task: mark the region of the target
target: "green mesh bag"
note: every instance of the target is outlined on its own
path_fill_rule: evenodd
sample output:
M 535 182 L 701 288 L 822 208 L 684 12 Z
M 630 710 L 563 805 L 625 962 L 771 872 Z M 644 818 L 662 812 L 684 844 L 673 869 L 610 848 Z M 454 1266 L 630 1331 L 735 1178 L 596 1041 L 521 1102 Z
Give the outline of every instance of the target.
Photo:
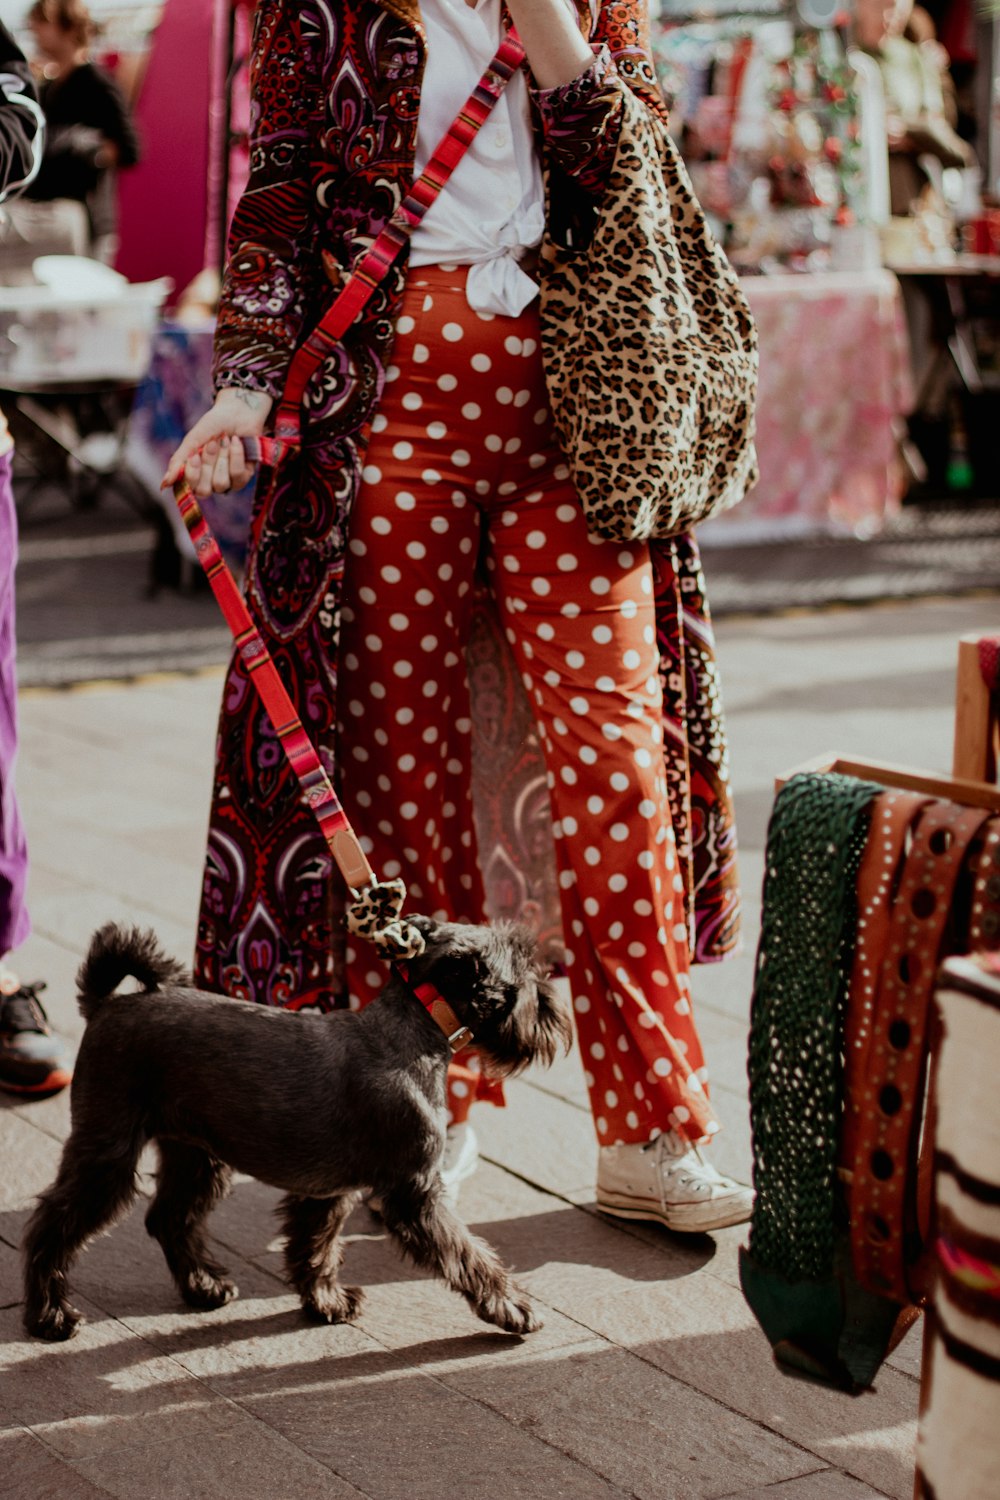
M 740 1276 L 745 1296 L 772 1345 L 776 1360 L 788 1369 L 855 1391 L 868 1387 L 885 1354 L 900 1307 L 864 1291 L 854 1279 L 837 1176 L 837 1152 L 843 1108 L 843 1044 L 845 1008 L 852 967 L 856 882 L 867 836 L 871 803 L 882 787 L 833 773 L 806 773 L 793 777 L 778 794 L 768 829 L 761 929 L 752 1000 L 749 1063 L 755 1202 L 748 1247 L 740 1254 Z

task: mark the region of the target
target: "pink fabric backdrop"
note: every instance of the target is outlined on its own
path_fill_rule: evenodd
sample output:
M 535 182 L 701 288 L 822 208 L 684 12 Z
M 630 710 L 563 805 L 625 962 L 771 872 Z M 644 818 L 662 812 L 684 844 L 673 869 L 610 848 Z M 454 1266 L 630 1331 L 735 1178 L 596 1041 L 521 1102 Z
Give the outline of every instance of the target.
M 121 243 L 117 266 L 132 282 L 171 276 L 179 293 L 206 264 L 218 264 L 219 240 L 218 208 L 230 0 L 167 0 L 152 41 L 151 52 L 136 107 L 136 117 L 143 144 L 143 161 L 120 179 Z M 236 99 L 236 117 L 239 122 L 243 100 Z

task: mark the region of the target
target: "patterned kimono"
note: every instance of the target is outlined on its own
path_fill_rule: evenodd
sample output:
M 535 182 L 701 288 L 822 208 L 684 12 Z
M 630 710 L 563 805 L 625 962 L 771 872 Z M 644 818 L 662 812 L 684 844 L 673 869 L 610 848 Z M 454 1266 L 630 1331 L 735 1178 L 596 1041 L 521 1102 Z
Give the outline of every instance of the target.
M 234 217 L 216 341 L 215 383 L 259 390 L 279 399 L 292 352 L 314 327 L 357 261 L 389 219 L 411 184 L 426 44 L 416 0 L 260 0 L 254 27 L 250 178 Z M 196 962 L 197 982 L 211 989 L 277 1006 L 337 1005 L 344 887 L 244 668 L 233 658 L 223 696 Z M 367 438 L 383 389 L 406 270 L 405 254 L 305 392 L 302 454 L 261 479 L 252 519 L 246 595 L 302 719 L 330 774 L 336 776 L 336 707 L 339 610 L 352 501 L 359 488 Z M 688 535 L 654 545 L 658 630 L 665 701 L 665 757 L 677 838 L 687 875 L 688 915 L 697 961 L 718 959 L 735 947 L 738 923 L 734 833 L 712 638 L 696 544 Z M 560 936 L 544 768 L 523 691 L 485 593 L 468 654 L 475 734 L 478 841 L 493 916 L 526 914 L 553 951 Z M 631 88 L 650 109 L 663 110 L 644 39 L 640 0 L 579 0 L 581 28 L 595 47 L 595 65 L 580 80 L 533 98 L 551 217 L 583 195 L 597 203 L 614 151 L 623 90 Z

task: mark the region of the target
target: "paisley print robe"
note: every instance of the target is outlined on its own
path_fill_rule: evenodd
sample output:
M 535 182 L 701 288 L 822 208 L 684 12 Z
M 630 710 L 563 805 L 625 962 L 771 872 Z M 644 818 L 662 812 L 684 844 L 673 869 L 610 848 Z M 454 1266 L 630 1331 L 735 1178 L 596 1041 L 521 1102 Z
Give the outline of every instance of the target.
M 405 195 L 412 180 L 425 41 L 417 0 L 260 0 L 254 21 L 250 177 L 234 217 L 216 339 L 215 383 L 261 390 L 278 399 L 290 358 Z M 336 1005 L 344 895 L 339 876 L 243 667 L 235 658 L 226 677 L 217 744 L 216 772 L 196 954 L 196 980 L 207 988 L 279 1006 Z M 308 732 L 335 777 L 338 621 L 351 503 L 359 487 L 367 434 L 382 391 L 406 269 L 404 256 L 305 392 L 302 456 L 261 477 L 252 520 L 245 593 Z M 665 701 L 665 752 L 679 846 L 685 859 L 695 958 L 721 958 L 735 945 L 738 917 L 733 826 L 712 641 L 697 550 L 691 537 L 655 545 L 658 623 Z M 489 762 L 477 831 L 494 916 L 527 912 L 550 945 L 558 943 L 558 907 L 544 773 L 520 683 L 485 598 L 469 654 L 477 748 Z M 581 27 L 596 51 L 593 69 L 564 88 L 532 94 L 548 186 L 550 216 L 596 200 L 614 150 L 623 90 L 629 87 L 652 109 L 662 109 L 643 34 L 643 0 L 579 0 Z

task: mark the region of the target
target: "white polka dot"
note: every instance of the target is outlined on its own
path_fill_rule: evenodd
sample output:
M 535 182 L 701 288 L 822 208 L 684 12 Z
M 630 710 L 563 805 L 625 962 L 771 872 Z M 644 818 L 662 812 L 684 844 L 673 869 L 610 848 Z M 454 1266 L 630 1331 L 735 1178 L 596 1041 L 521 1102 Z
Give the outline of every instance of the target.
M 407 461 L 413 456 L 413 445 L 407 441 L 398 441 L 393 448 L 393 454 L 395 458 L 401 461 Z
M 569 814 L 562 819 L 562 825 L 564 833 L 569 837 L 575 835 L 578 830 L 577 820 Z
M 421 364 L 427 362 L 430 358 L 430 352 L 427 346 L 422 344 L 418 344 L 414 346 L 412 354 L 412 359 L 414 363 Z
M 565 659 L 568 666 L 573 670 L 580 670 L 585 664 L 585 658 L 581 652 L 575 650 L 566 653 Z
M 575 570 L 579 565 L 578 559 L 574 554 L 564 553 L 559 556 L 557 560 L 557 566 L 560 571 L 565 572 L 569 572 Z
M 411 801 L 407 801 L 400 805 L 400 814 L 404 819 L 411 820 L 417 816 L 418 810 L 417 804 Z
M 547 579 L 541 577 L 537 577 L 532 580 L 531 586 L 532 591 L 540 596 L 547 596 L 551 591 L 551 585 Z
M 601 595 L 607 594 L 610 590 L 611 586 L 610 581 L 606 578 L 600 575 L 590 580 L 590 589 L 594 594 Z
M 412 332 L 415 327 L 415 321 L 412 316 L 404 315 L 397 320 L 396 329 L 399 334 L 407 335 Z
M 522 353 L 522 341 L 519 337 L 511 335 L 506 338 L 504 342 L 504 346 L 508 353 L 517 355 Z
M 426 555 L 426 548 L 422 542 L 416 541 L 412 541 L 407 544 L 406 551 L 407 556 L 414 560 L 422 560 Z
M 439 441 L 445 437 L 447 433 L 447 426 L 442 422 L 436 421 L 429 424 L 427 428 L 427 433 L 430 438 L 435 441 Z
M 610 1108 L 614 1108 L 618 1102 L 618 1096 L 616 1092 L 612 1090 L 607 1090 L 604 1097 L 606 1105 Z
M 514 407 L 520 409 L 524 407 L 531 401 L 531 391 L 523 389 L 518 392 L 514 398 Z
M 588 865 L 595 866 L 600 862 L 601 856 L 600 852 L 596 847 L 591 845 L 584 849 L 584 858 Z
M 638 865 L 642 868 L 648 870 L 653 867 L 654 857 L 652 853 L 648 850 L 644 850 L 639 853 L 637 860 Z
M 449 322 L 444 325 L 441 331 L 444 339 L 451 343 L 458 343 L 464 336 L 464 329 L 458 324 L 454 322 Z
M 404 678 L 409 678 L 413 672 L 413 667 L 411 663 L 405 660 L 398 660 L 393 665 L 393 672 L 397 677 Z
M 652 1070 L 656 1076 L 661 1078 L 669 1076 L 673 1070 L 672 1064 L 668 1058 L 660 1057 L 654 1060 Z
M 496 398 L 499 403 L 503 405 L 510 405 L 514 400 L 514 393 L 512 389 L 506 386 L 501 386 L 496 393 Z
M 385 413 L 379 412 L 372 419 L 371 429 L 373 433 L 379 433 L 385 430 L 388 425 L 388 419 Z
M 451 456 L 452 463 L 457 467 L 465 467 L 469 465 L 471 461 L 471 455 L 465 450 L 460 449 L 453 452 Z M 464 504 L 464 495 L 462 498 Z
M 643 818 L 651 818 L 657 813 L 657 804 L 650 799 L 645 798 L 640 801 L 638 811 Z
M 369 464 L 363 468 L 362 475 L 364 482 L 368 484 L 378 484 L 382 478 L 382 472 L 377 466 Z
M 484 373 L 489 371 L 492 365 L 492 361 L 490 357 L 483 353 L 478 353 L 472 357 L 470 362 L 473 369 L 480 373 Z
M 392 584 L 399 583 L 402 576 L 400 570 L 392 565 L 386 565 L 380 571 L 380 575 L 385 582 Z
M 423 404 L 423 399 L 418 393 L 410 392 L 405 395 L 402 399 L 402 405 L 406 410 L 413 411 L 418 410 Z
M 628 669 L 633 670 L 640 665 L 641 659 L 639 652 L 635 650 L 629 650 L 624 653 L 622 658 L 623 664 Z
M 652 757 L 649 751 L 639 746 L 634 753 L 634 759 L 639 766 L 648 767 L 652 764 Z
M 437 384 L 439 389 L 445 392 L 450 392 L 455 390 L 458 385 L 458 378 L 452 374 L 444 374 L 438 378 Z
M 398 509 L 408 512 L 415 508 L 416 502 L 414 495 L 412 493 L 403 491 L 397 493 L 394 499 L 394 503 Z
M 461 408 L 461 413 L 464 418 L 470 421 L 478 420 L 482 414 L 482 409 L 476 402 L 468 402 Z
M 489 434 L 484 441 L 484 445 L 489 452 L 498 453 L 503 449 L 503 441 L 498 434 Z
M 406 631 L 409 627 L 409 619 L 405 614 L 399 613 L 395 613 L 390 616 L 389 621 L 391 628 L 398 631 Z

